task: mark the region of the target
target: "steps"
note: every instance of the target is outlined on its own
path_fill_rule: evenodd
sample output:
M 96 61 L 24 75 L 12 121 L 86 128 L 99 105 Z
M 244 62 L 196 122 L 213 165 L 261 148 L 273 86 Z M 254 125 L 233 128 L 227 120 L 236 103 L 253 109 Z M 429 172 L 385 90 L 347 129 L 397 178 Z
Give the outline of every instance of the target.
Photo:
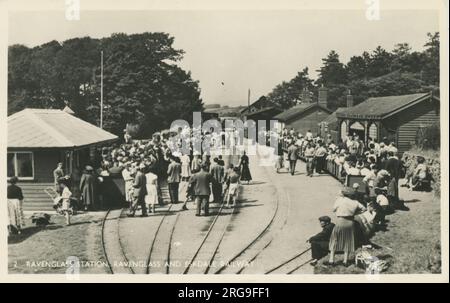
M 54 183 L 20 183 L 18 184 L 22 189 L 24 198 L 23 209 L 25 211 L 53 211 L 53 201 L 44 191 L 45 188 L 50 187 L 54 188 Z

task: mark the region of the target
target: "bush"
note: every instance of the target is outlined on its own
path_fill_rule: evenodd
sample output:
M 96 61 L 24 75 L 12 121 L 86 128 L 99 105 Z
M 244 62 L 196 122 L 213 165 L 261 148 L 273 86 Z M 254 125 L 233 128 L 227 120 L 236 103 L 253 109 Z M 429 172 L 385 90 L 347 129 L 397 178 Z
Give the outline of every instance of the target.
M 421 128 L 417 131 L 416 138 L 416 146 L 420 149 L 431 149 L 436 150 L 440 148 L 440 125 L 437 123 L 427 127 Z

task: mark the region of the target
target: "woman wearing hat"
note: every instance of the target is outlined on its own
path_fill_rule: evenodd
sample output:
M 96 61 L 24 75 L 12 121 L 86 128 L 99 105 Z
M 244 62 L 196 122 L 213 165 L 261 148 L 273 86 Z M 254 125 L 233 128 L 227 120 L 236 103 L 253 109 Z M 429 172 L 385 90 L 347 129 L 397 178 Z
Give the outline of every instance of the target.
M 12 176 L 9 181 L 10 185 L 7 188 L 7 200 L 9 221 L 8 230 L 11 234 L 13 227 L 19 235 L 25 223 L 22 205 L 23 203 L 23 196 L 22 189 L 15 184 L 18 182 L 18 178 L 16 176 Z
M 325 265 L 335 265 L 335 252 L 344 252 L 344 266 L 348 266 L 349 255 L 354 253 L 356 247 L 355 242 L 355 227 L 354 216 L 365 211 L 365 207 L 354 199 L 354 191 L 347 189 L 342 192 L 342 196 L 338 198 L 335 202 L 333 210 L 337 217 L 336 224 L 331 235 L 329 248 L 330 252 L 330 257 L 329 262 Z
M 95 178 L 93 175 L 93 167 L 88 165 L 85 169 L 80 181 L 80 189 L 83 202 L 85 209 L 86 210 L 91 209 L 96 206 L 95 205 L 95 194 L 96 188 L 95 183 Z

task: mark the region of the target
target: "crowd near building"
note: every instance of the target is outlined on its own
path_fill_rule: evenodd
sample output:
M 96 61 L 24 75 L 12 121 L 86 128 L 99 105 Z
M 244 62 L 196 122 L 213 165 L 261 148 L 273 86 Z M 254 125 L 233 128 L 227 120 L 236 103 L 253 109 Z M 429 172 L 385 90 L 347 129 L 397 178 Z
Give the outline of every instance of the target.
M 213 148 L 231 137 L 233 147 L 241 144 L 237 130 L 215 132 L 186 127 L 158 132 L 146 140 L 135 140 L 125 128 L 122 139 L 76 117 L 70 109 L 61 110 L 27 109 L 8 117 L 8 177 L 11 183 L 8 189 L 8 208 L 12 225 L 19 231 L 23 226 L 23 210 L 43 210 L 54 209 L 66 216 L 68 225 L 75 210 L 104 210 L 115 206 L 128 208 L 130 218 L 139 211 L 142 216 L 157 212 L 164 204 L 184 202 L 181 209 L 187 210 L 187 201 L 196 201 L 196 215 L 209 215 L 210 195 L 213 203 L 224 203 L 229 207 L 238 202 L 240 182 L 250 182 L 252 178 L 249 167 L 249 158 L 245 152 L 239 154 L 239 163 L 226 165 L 221 152 L 194 148 L 207 142 Z M 304 98 L 305 102 L 285 111 L 262 97 L 241 112 L 244 120 L 266 120 L 265 141 L 258 144 L 267 145 L 274 137 L 278 143 L 276 167 L 277 173 L 284 169 L 295 177 L 298 159 L 306 162 L 306 176 L 313 177 L 317 174 L 329 173 L 343 183 L 345 188 L 333 207 L 337 220 L 333 224 L 327 215 L 319 218 L 324 231 L 310 239 L 314 260 L 312 264 L 330 252 L 329 264 L 334 264 L 335 252 L 344 251 L 344 264 L 357 247 L 370 244 L 370 236 L 378 229 L 386 226 L 385 216 L 396 210 L 406 210 L 398 191 L 401 185 L 414 189 L 429 189 L 430 175 L 424 159 L 419 158 L 416 166 L 405 172 L 400 156 L 414 144 L 416 133 L 422 128 L 439 122 L 439 98 L 430 93 L 371 98 L 355 106 L 350 91 L 347 97 L 347 107 L 338 109 L 334 112 L 327 107 L 327 89 L 321 86 L 317 102 Z M 181 182 L 187 183 L 186 197 L 179 197 Z M 271 130 L 269 120 L 276 120 L 279 128 Z M 184 143 L 172 139 L 177 135 L 188 139 Z M 207 116 L 219 120 L 216 114 Z M 187 150 L 179 147 L 187 143 Z M 401 179 L 407 180 L 400 185 Z

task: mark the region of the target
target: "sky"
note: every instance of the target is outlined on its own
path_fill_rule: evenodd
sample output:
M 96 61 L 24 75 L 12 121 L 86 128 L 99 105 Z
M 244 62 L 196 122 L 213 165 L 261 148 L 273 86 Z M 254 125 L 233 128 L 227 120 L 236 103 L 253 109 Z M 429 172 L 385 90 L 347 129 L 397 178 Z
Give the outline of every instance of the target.
M 439 30 L 438 13 L 432 10 L 401 10 L 381 11 L 379 21 L 367 21 L 364 10 L 266 10 L 262 11 L 250 10 L 191 11 L 81 11 L 79 21 L 66 21 L 64 11 L 14 12 L 9 13 L 9 26 L 8 41 L 10 45 L 19 43 L 32 47 L 54 40 L 63 41 L 70 38 L 88 36 L 95 38 L 107 37 L 114 33 L 167 32 L 175 38 L 174 47 L 185 51 L 184 58 L 178 63 L 183 69 L 191 71 L 192 78 L 199 81 L 202 99 L 205 104 L 217 103 L 230 106 L 246 105 L 249 88 L 252 102 L 271 91 L 279 83 L 290 80 L 305 67 L 309 68 L 310 76 L 315 79 L 323 58 L 332 50 L 336 51 L 344 64 L 351 56 L 359 55 L 364 51 L 371 51 L 379 45 L 388 50 L 392 50 L 397 43 L 409 43 L 414 50 L 421 51 L 427 39 L 426 32 L 434 32 Z

